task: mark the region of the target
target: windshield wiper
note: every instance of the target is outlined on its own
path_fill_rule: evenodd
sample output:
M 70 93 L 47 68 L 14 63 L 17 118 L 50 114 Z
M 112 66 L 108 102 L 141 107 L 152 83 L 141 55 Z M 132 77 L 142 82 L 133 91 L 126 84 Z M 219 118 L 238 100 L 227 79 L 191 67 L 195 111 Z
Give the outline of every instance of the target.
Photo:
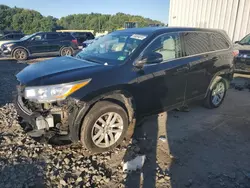
M 80 58 L 84 60 L 85 60 L 96 63 L 100 64 L 104 64 L 103 63 L 102 61 L 95 60 L 97 59 L 85 58 Z

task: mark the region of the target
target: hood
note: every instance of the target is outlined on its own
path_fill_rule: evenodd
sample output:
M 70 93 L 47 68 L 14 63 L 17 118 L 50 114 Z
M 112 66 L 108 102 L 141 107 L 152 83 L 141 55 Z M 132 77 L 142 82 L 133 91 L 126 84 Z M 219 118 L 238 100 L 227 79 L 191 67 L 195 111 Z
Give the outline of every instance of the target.
M 17 43 L 21 42 L 21 40 L 10 40 L 7 42 L 3 44 Z
M 71 57 L 65 56 L 66 57 L 61 57 L 55 58 L 37 63 L 29 65 L 16 75 L 17 78 L 20 83 L 24 85 L 46 85 L 57 84 L 56 82 L 66 83 L 72 81 L 74 81 L 80 79 L 84 79 L 85 74 L 90 73 L 97 68 L 102 68 L 105 66 L 103 65 Z

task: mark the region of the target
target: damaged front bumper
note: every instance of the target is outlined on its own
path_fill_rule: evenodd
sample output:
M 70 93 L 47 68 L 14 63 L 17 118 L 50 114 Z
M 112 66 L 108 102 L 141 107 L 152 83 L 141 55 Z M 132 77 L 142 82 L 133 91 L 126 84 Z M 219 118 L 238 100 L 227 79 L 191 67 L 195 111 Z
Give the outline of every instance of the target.
M 17 110 L 17 112 L 20 118 L 20 123 L 24 129 L 27 133 L 29 135 L 34 138 L 46 138 L 42 141 L 58 140 L 56 141 L 64 140 L 73 141 L 79 139 L 73 137 L 70 133 L 76 135 L 74 128 L 74 117 L 78 112 L 79 105 L 77 105 L 75 99 L 68 99 L 64 101 L 59 103 L 60 102 L 41 104 L 36 103 L 26 100 L 22 95 L 18 95 L 15 101 L 15 105 Z

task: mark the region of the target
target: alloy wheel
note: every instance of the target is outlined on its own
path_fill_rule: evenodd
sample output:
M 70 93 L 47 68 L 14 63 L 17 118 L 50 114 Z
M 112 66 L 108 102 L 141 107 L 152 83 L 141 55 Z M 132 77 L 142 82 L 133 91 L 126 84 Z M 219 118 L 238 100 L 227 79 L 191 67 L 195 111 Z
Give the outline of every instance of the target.
M 91 136 L 93 143 L 97 146 L 101 148 L 107 148 L 111 146 L 116 143 L 121 136 L 123 131 L 123 120 L 119 114 L 114 112 L 108 112 L 99 117 L 95 123 L 93 127 L 91 132 Z
M 63 49 L 62 55 L 65 56 L 73 54 L 71 53 L 71 49 L 67 48 L 65 49 Z
M 22 50 L 17 50 L 15 54 L 15 58 L 18 59 L 25 59 L 26 55 L 26 53 Z
M 212 102 L 215 106 L 219 105 L 221 101 L 222 101 L 225 94 L 225 87 L 224 83 L 220 82 L 216 84 L 216 86 L 212 91 Z

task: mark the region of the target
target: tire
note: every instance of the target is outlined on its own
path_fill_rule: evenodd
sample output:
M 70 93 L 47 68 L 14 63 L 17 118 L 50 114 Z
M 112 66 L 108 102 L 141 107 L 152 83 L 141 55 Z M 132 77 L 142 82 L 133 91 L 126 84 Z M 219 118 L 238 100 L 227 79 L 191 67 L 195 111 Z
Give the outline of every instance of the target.
M 125 110 L 120 106 L 114 103 L 107 101 L 102 101 L 97 103 L 96 103 L 88 113 L 84 119 L 81 129 L 80 136 L 80 140 L 84 147 L 92 153 L 100 153 L 109 151 L 113 149 L 119 145 L 123 140 L 126 134 L 128 127 L 128 116 Z M 110 115 L 112 112 L 110 122 L 107 127 L 108 118 Z M 108 139 L 110 145 L 106 145 L 106 136 Z M 112 141 L 110 134 L 114 136 Z M 112 125 L 112 120 L 113 120 L 116 119 Z M 118 128 L 117 125 L 123 125 Z M 112 131 L 116 131 L 118 133 L 113 133 Z M 105 122 L 105 125 L 101 123 L 101 122 Z M 104 128 L 99 130 L 99 127 Z M 103 139 L 100 143 L 97 142 Z M 103 121 L 100 121 L 100 117 Z
M 226 95 L 227 88 L 226 85 L 226 81 L 222 78 L 218 80 L 217 80 L 215 84 L 213 84 L 212 89 L 209 89 L 209 91 L 205 99 L 204 100 L 204 105 L 205 107 L 210 109 L 217 108 L 221 105 Z M 213 100 L 215 96 L 216 89 L 218 89 L 218 87 L 222 87 L 224 88 L 223 93 L 222 91 L 220 96 L 218 93 L 217 97 L 219 97 L 218 100 L 214 100 L 213 102 Z M 219 89 L 222 90 L 222 89 L 223 88 Z
M 19 60 L 23 61 L 21 60 L 27 60 L 28 58 L 28 54 L 26 50 L 21 48 L 16 49 L 13 53 L 13 56 L 15 59 L 21 61 Z
M 71 48 L 69 47 L 63 47 L 60 52 L 60 56 L 67 56 L 65 55 L 69 56 L 72 56 L 73 54 L 73 52 Z

